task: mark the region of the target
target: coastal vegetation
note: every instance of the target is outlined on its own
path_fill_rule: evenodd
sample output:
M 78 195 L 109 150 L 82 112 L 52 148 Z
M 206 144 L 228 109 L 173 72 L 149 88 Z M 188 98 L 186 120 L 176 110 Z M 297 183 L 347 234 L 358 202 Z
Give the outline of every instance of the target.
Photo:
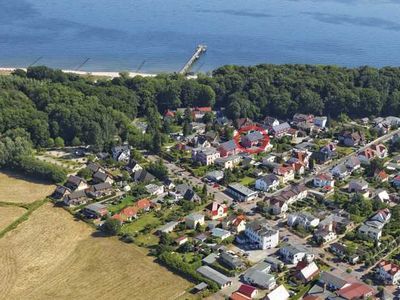
M 177 74 L 164 74 L 153 77 L 130 77 L 125 74 L 111 80 L 98 79 L 97 81 L 41 66 L 15 71 L 13 75 L 0 77 L 0 165 L 18 169 L 30 174 L 38 174 L 43 178 L 58 182 L 66 177 L 59 168 L 34 159 L 32 155 L 33 148 L 91 145 L 95 151 L 108 151 L 114 145 L 124 141 L 139 149 L 147 149 L 159 154 L 162 145 L 168 141 L 167 133 L 171 131 L 171 121 L 161 119 L 166 110 L 181 107 L 210 106 L 217 108 L 224 107 L 227 116 L 234 120 L 241 117 L 258 119 L 264 116 L 271 115 L 285 119 L 297 112 L 302 113 L 324 114 L 331 118 L 358 117 L 400 114 L 400 68 L 387 67 L 379 69 L 369 67 L 345 68 L 334 66 L 288 65 L 260 65 L 252 67 L 224 66 L 212 72 L 212 76 L 200 75 L 195 79 L 189 79 Z M 187 116 L 177 114 L 173 122 L 188 131 Z M 138 117 L 146 122 L 146 133 L 140 130 L 132 121 Z

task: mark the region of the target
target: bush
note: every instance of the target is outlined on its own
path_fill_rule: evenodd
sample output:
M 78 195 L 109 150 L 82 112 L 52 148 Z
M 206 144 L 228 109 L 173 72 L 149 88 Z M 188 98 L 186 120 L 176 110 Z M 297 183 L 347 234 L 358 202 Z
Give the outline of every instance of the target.
M 121 223 L 119 220 L 108 218 L 104 223 L 101 228 L 101 230 L 107 234 L 112 235 L 116 235 L 120 232 L 121 228 Z
M 67 176 L 65 170 L 60 167 L 53 164 L 41 161 L 33 157 L 27 156 L 22 157 L 18 164 L 18 168 L 25 173 L 45 180 L 49 180 L 55 183 L 61 183 L 65 181 Z

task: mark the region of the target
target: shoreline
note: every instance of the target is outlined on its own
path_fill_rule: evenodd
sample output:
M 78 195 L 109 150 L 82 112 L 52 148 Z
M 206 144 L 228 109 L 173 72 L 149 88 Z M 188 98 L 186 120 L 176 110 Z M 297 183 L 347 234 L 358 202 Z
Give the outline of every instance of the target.
M 69 73 L 78 75 L 87 76 L 91 76 L 106 77 L 115 78 L 120 76 L 119 74 L 120 72 L 97 71 L 92 72 L 88 71 L 79 71 L 62 69 L 61 71 L 65 73 Z M 129 76 L 132 77 L 138 76 L 147 77 L 154 77 L 158 75 L 158 74 L 147 73 L 133 72 L 129 72 Z M 10 73 L 18 69 L 27 70 L 27 68 L 6 67 L 0 67 L 0 72 L 10 72 Z

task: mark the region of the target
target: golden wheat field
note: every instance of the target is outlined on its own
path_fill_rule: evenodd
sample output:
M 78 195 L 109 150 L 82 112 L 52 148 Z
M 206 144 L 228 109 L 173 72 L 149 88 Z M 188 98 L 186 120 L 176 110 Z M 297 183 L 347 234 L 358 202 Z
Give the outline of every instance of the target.
M 55 208 L 50 204 L 45 204 L 33 213 L 27 221 L 23 223 L 0 239 L 0 295 L 0 299 L 174 299 L 183 295 L 190 283 L 155 263 L 151 257 L 147 256 L 145 250 L 132 245 L 125 244 L 114 238 L 92 237 L 93 230 L 86 224 L 81 221 L 75 221 L 72 216 L 60 208 Z
M 29 181 L 22 175 L 16 173 L 8 172 L 0 172 L 0 202 L 26 203 L 30 203 L 44 198 L 52 193 L 55 187 L 54 185 L 37 182 Z
M 6 227 L 25 213 L 27 211 L 23 208 L 14 206 L 0 206 L 0 231 L 4 229 Z

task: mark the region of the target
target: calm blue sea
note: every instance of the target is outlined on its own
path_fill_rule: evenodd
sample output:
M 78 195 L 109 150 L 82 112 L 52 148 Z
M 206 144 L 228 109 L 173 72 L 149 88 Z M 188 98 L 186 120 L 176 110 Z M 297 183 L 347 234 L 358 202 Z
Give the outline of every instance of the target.
M 87 58 L 91 59 L 82 69 L 94 71 L 101 70 L 107 71 L 134 70 L 145 60 L 142 71 L 154 72 L 179 70 L 192 53 L 198 43 L 208 44 L 208 53 L 195 65 L 194 70 L 206 71 L 225 64 L 292 63 L 334 64 L 347 66 L 368 65 L 378 66 L 400 65 L 400 0 L 209 0 L 0 0 L 0 66 L 27 66 L 39 57 L 43 57 L 40 63 L 54 67 L 75 69 Z

